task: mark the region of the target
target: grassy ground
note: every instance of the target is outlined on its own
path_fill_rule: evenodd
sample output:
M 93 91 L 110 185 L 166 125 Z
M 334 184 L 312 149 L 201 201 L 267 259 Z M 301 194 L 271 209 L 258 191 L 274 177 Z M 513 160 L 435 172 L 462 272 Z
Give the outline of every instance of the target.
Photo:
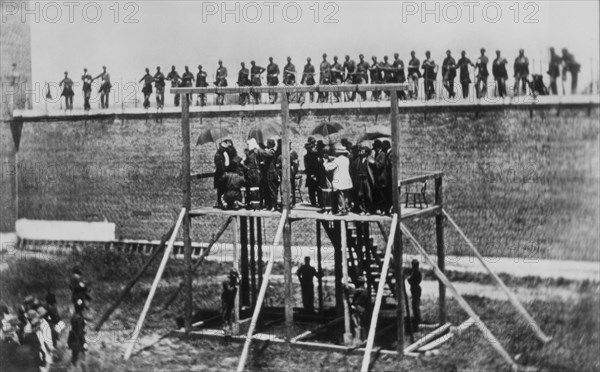
M 554 337 L 551 343 L 543 345 L 536 341 L 530 329 L 506 302 L 492 300 L 478 296 L 469 296 L 467 300 L 509 352 L 523 365 L 534 366 L 543 371 L 594 371 L 600 369 L 600 360 L 598 356 L 600 319 L 600 300 L 597 296 L 598 284 L 578 287 L 577 296 L 567 302 L 556 299 L 540 300 L 539 296 L 525 304 L 545 332 Z M 173 337 L 167 337 L 148 349 L 137 352 L 127 363 L 122 360 L 127 338 L 136 321 L 149 290 L 153 268 L 99 332 L 88 331 L 90 350 L 87 357 L 88 370 L 101 371 L 211 371 L 235 369 L 241 350 L 241 345 L 204 340 L 183 340 Z M 67 280 L 69 266 L 81 265 L 92 287 L 93 300 L 88 315 L 92 320 L 89 328 L 117 295 L 128 272 L 134 271 L 141 264 L 133 257 L 120 260 L 109 254 L 98 253 L 93 256 L 88 255 L 67 257 L 55 260 L 18 258 L 10 260 L 7 268 L 0 273 L 1 300 L 13 306 L 28 293 L 43 297 L 47 288 L 57 292 L 63 318 L 69 319 Z M 443 346 L 439 355 L 399 360 L 395 357 L 381 356 L 375 360 L 372 370 L 501 371 L 509 369 L 476 328 L 472 327 L 465 333 Z M 327 371 L 358 370 L 362 357 L 335 353 L 308 352 L 275 345 L 264 347 L 257 343 L 253 348 L 248 365 L 251 370 L 288 371 L 322 370 Z M 161 306 L 178 282 L 182 268 L 176 263 L 170 263 L 149 314 L 142 336 L 142 343 L 148 344 L 170 331 L 183 311 L 181 299 L 165 311 Z M 203 267 L 203 274 L 198 276 L 194 288 L 194 303 L 197 311 L 214 312 L 219 308 L 220 275 L 227 272 L 228 265 L 210 262 Z M 448 318 L 455 326 L 468 317 L 453 299 L 448 300 Z M 437 306 L 435 300 L 428 298 L 422 304 L 424 320 L 434 322 Z M 269 303 L 276 305 L 282 302 L 281 289 L 275 285 L 268 291 Z M 537 288 L 549 291 L 547 283 L 530 283 L 527 287 L 533 292 Z M 69 352 L 62 347 L 66 359 L 56 364 L 59 371 L 66 368 Z M 332 289 L 328 288 L 327 302 L 333 302 Z
M 581 111 L 537 112 L 531 119 L 528 112 L 504 112 L 473 114 L 402 115 L 402 173 L 407 176 L 427 170 L 441 170 L 445 172 L 444 188 L 446 208 L 486 256 L 588 260 L 599 261 L 597 244 L 600 240 L 598 194 L 600 163 L 598 110 L 589 117 Z M 20 216 L 24 218 L 99 221 L 106 220 L 117 223 L 117 236 L 124 238 L 158 239 L 176 218 L 180 205 L 180 127 L 177 119 L 160 122 L 151 121 L 40 123 L 24 125 L 20 156 Z M 363 115 L 320 117 L 308 113 L 295 127 L 301 134 L 293 138 L 293 147 L 302 157 L 304 138 L 316 124 L 328 120 L 341 122 L 348 126 L 346 137 L 355 138 L 369 125 L 387 123 L 389 118 Z M 238 117 L 225 119 L 206 119 L 192 123 L 192 137 L 196 138 L 203 129 L 219 126 L 229 128 L 238 149 L 243 149 L 247 128 L 260 120 L 276 122 L 279 118 Z M 197 172 L 212 171 L 214 145 L 204 145 L 192 149 L 192 169 Z M 194 180 L 193 205 L 214 205 L 213 180 Z M 220 218 L 204 218 L 193 225 L 193 239 L 205 242 L 222 222 Z M 295 245 L 315 245 L 314 224 L 296 221 L 294 228 Z M 432 249 L 435 234 L 426 220 L 412 225 L 416 235 L 427 249 Z M 467 249 L 458 236 L 448 231 L 446 239 L 448 254 L 464 255 Z M 271 239 L 277 221 L 269 221 L 266 226 L 266 241 Z M 222 239 L 230 243 L 234 236 L 228 232 Z M 2 174 L 12 177 L 8 169 Z

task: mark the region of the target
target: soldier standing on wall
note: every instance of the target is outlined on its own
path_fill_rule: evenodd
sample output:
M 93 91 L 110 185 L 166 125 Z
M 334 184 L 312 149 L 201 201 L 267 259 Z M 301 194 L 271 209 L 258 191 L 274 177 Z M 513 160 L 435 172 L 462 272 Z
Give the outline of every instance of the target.
M 498 94 L 501 98 L 506 96 L 506 81 L 508 77 L 508 72 L 507 74 L 506 66 L 508 62 L 505 58 L 501 56 L 500 50 L 496 50 L 496 58 L 493 62 L 492 67 L 492 71 L 498 90 Z
M 203 88 L 208 86 L 207 79 L 207 74 L 206 72 L 202 70 L 202 65 L 198 65 L 198 71 L 196 75 L 196 87 L 201 87 Z M 196 105 L 199 106 L 205 106 L 206 104 L 206 94 L 202 93 L 201 92 L 198 96 Z
M 427 100 L 431 99 L 435 97 L 435 83 L 437 75 L 438 67 L 434 60 L 431 57 L 430 51 L 426 51 L 426 60 L 422 63 L 424 81 L 425 85 L 425 94 Z
M 279 83 L 278 77 L 280 73 L 280 70 L 277 64 L 273 62 L 273 57 L 269 57 L 269 64 L 267 67 L 267 86 L 277 86 Z M 276 92 L 272 93 L 269 93 L 270 103 L 273 104 L 277 101 L 278 94 Z
M 99 91 L 100 93 L 101 107 L 104 109 L 109 107 L 109 97 L 110 91 L 112 87 L 110 75 L 107 71 L 106 66 L 103 66 L 103 72 L 101 73 L 92 80 L 95 80 L 101 78 L 102 80 Z
M 455 60 L 451 55 L 451 51 L 447 50 L 446 54 L 447 56 L 444 60 L 442 65 L 443 83 L 448 92 L 449 98 L 453 98 L 457 95 L 454 90 L 454 82 L 456 75 L 456 64 Z
M 489 73 L 487 65 L 489 61 L 488 57 L 485 54 L 486 51 L 485 48 L 481 48 L 480 53 L 481 53 L 480 57 L 476 61 L 475 67 L 478 71 L 476 83 L 476 95 L 479 100 L 487 95 L 487 85 Z
M 560 56 L 556 53 L 554 47 L 550 47 L 550 60 L 548 70 L 547 72 L 550 77 L 550 90 L 552 95 L 558 95 L 557 80 L 561 73 L 560 69 L 562 64 L 562 60 Z
M 188 66 L 185 66 L 185 71 L 182 76 L 181 79 L 180 87 L 192 87 L 195 79 L 193 73 L 190 72 Z M 189 104 L 191 100 L 191 94 L 186 94 L 186 98 L 188 103 Z
M 251 82 L 252 86 L 260 86 L 262 85 L 261 78 L 261 74 L 265 72 L 267 70 L 259 65 L 258 67 L 253 59 L 251 62 L 251 67 L 250 71 L 251 75 Z M 255 104 L 260 104 L 261 99 L 261 93 L 253 93 Z
M 331 66 L 327 59 L 327 55 L 325 52 L 322 57 L 323 59 L 320 65 L 320 74 L 319 85 L 327 85 L 331 84 Z M 317 102 L 323 103 L 327 101 L 328 97 L 328 92 L 319 92 Z
M 149 73 L 149 68 L 145 69 L 146 74 L 141 78 L 139 82 L 144 82 L 144 85 L 142 89 L 142 93 L 144 94 L 144 101 L 143 105 L 146 110 L 150 107 L 150 96 L 152 92 L 152 82 L 154 81 L 154 77 Z
M 181 79 L 180 75 L 176 72 L 176 67 L 173 65 L 171 70 L 165 79 L 171 81 L 171 87 L 174 88 L 179 86 L 179 83 Z M 175 94 L 174 99 L 174 104 L 177 108 L 178 107 L 180 102 L 180 96 L 179 94 Z
M 304 66 L 303 73 L 301 81 L 301 84 L 304 84 L 308 86 L 312 86 L 315 85 L 315 69 L 313 65 L 311 63 L 311 58 L 309 57 L 308 56 L 306 65 Z M 309 95 L 311 104 L 314 100 L 314 93 L 310 91 Z
M 343 69 L 342 65 L 338 62 L 338 57 L 334 55 L 333 59 L 333 63 L 331 66 L 331 83 L 334 85 L 341 85 L 343 80 Z M 336 100 L 336 102 L 340 102 L 341 95 L 339 91 L 334 93 L 333 95 Z
M 83 86 L 84 106 L 84 110 L 88 112 L 91 108 L 90 101 L 92 86 L 93 79 L 91 75 L 87 72 L 87 68 L 84 68 L 84 73 L 81 78 L 83 82 Z
M 408 64 L 408 80 L 414 84 L 414 88 L 412 89 L 410 94 L 411 98 L 418 99 L 418 94 L 419 86 L 418 81 L 421 76 L 420 69 L 420 65 L 421 67 L 420 61 L 416 56 L 415 51 L 411 51 L 411 58 Z
M 368 84 L 369 80 L 368 73 L 370 66 L 368 62 L 364 61 L 364 55 L 360 53 L 359 58 L 359 62 L 356 69 L 356 77 L 355 84 Z M 358 93 L 362 101 L 366 101 L 367 97 L 366 91 L 361 91 Z
M 342 69 L 345 74 L 344 82 L 354 84 L 359 84 L 356 72 L 356 64 L 354 60 L 350 59 L 350 55 L 346 55 L 344 65 L 343 63 Z M 352 102 L 356 99 L 356 91 L 346 92 L 346 99 Z
M 460 77 L 459 75 L 462 91 L 463 97 L 464 99 L 468 98 L 469 92 L 469 86 L 471 82 L 469 70 L 469 65 L 474 67 L 474 65 L 469 58 L 466 57 L 466 52 L 463 50 L 461 53 L 461 57 L 458 61 L 457 66 L 460 70 Z
M 527 93 L 527 84 L 529 72 L 529 63 L 528 59 L 524 54 L 524 50 L 520 48 L 519 52 L 519 56 L 515 59 L 514 66 L 514 73 L 515 79 L 514 92 L 515 96 Z M 519 82 L 521 82 L 521 89 L 519 89 Z
M 238 73 L 238 79 L 237 83 L 239 87 L 251 86 L 251 82 L 249 77 L 250 75 L 250 70 L 245 67 L 245 63 L 241 61 L 241 68 L 239 72 Z M 239 104 L 241 105 L 245 105 L 249 100 L 249 93 L 240 93 L 239 98 Z
M 68 73 L 69 72 L 65 71 L 63 80 L 59 83 L 59 86 L 63 86 L 63 90 L 61 95 L 65 97 L 65 110 L 72 110 L 73 108 L 73 98 L 74 94 L 73 87 L 73 80 L 68 77 Z
M 165 77 L 163 73 L 161 72 L 160 67 L 157 66 L 155 75 L 153 77 L 154 82 L 156 91 L 156 95 L 157 109 L 162 109 L 164 106 L 164 97 L 165 81 Z
M 219 60 L 218 63 L 219 67 L 216 71 L 216 78 L 215 85 L 218 87 L 227 87 L 227 79 L 228 73 L 227 68 L 223 66 L 223 64 L 222 60 Z M 224 103 L 225 94 L 221 93 L 220 93 L 218 94 L 217 95 L 217 105 L 223 105 Z

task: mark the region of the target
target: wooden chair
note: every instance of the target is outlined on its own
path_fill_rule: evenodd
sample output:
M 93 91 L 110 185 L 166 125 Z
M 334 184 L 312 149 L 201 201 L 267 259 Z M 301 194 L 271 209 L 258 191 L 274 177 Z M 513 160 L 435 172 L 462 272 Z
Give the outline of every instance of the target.
M 428 204 L 426 197 L 427 181 L 426 179 L 421 185 L 420 189 L 415 192 L 411 192 L 410 187 L 411 185 L 407 185 L 405 195 L 405 208 L 408 208 L 409 204 L 409 200 L 410 200 L 412 196 L 412 202 L 413 208 L 417 208 L 417 203 L 419 203 L 419 209 L 423 209 L 423 202 L 427 208 Z

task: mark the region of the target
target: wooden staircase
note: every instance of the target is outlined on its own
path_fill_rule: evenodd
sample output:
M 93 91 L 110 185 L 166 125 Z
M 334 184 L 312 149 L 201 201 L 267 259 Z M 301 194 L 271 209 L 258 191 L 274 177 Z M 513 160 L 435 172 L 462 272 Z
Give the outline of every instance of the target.
M 348 275 L 351 282 L 356 285 L 358 278 L 363 275 L 366 278 L 371 297 L 374 301 L 376 294 L 376 289 L 380 281 L 384 252 L 380 250 L 373 240 L 370 223 L 366 222 L 347 222 L 347 227 L 348 231 L 347 238 Z M 341 250 L 340 223 L 346 222 L 334 221 L 320 221 L 329 238 L 335 250 Z M 386 283 L 384 290 L 384 303 L 387 298 L 395 298 L 395 274 L 391 267 L 385 279 Z

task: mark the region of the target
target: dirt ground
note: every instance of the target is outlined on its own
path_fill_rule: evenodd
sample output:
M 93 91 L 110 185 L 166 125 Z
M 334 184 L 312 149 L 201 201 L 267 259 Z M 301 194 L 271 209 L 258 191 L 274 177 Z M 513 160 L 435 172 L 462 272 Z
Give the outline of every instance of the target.
M 48 273 L 42 280 L 50 286 L 65 286 L 65 268 L 79 261 L 93 286 L 93 301 L 87 314 L 89 351 L 86 360 L 87 371 L 230 371 L 236 368 L 242 344 L 202 339 L 183 339 L 172 334 L 177 320 L 183 313 L 183 302 L 180 297 L 169 309 L 163 309 L 164 302 L 179 282 L 181 271 L 178 263 L 170 264 L 153 303 L 140 340 L 130 360 L 124 361 L 122 357 L 129 338 L 149 290 L 152 275 L 146 276 L 98 333 L 91 330 L 101 313 L 112 303 L 125 283 L 122 277 L 117 277 L 122 264 L 125 273 L 132 271 L 137 261 L 120 260 L 116 263 L 103 256 L 66 257 L 61 260 L 18 259 L 7 262 L 8 268 L 0 272 L 3 300 L 13 308 L 25 293 L 32 293 L 42 299 L 44 288 L 29 271 Z M 516 313 L 496 287 L 464 276 L 455 281 L 457 287 L 510 354 L 522 365 L 534 367 L 541 371 L 595 371 L 600 369 L 600 361 L 597 351 L 600 344 L 600 282 L 563 282 L 536 280 L 508 284 L 544 331 L 554 339 L 544 346 L 536 340 L 530 328 Z M 395 356 L 381 355 L 375 357 L 371 371 L 401 370 L 430 371 L 503 371 L 509 368 L 475 326 L 444 344 L 437 355 L 399 358 Z M 254 343 L 246 368 L 256 371 L 337 371 L 358 370 L 362 361 L 362 355 L 308 351 L 275 344 Z M 193 300 L 197 311 L 218 313 L 221 274 L 228 271 L 227 265 L 209 262 L 195 281 Z M 423 282 L 422 314 L 425 322 L 437 322 L 437 282 L 428 279 Z M 267 294 L 267 305 L 279 306 L 283 304 L 281 277 L 277 274 Z M 448 320 L 455 326 L 466 320 L 468 316 L 449 295 L 447 300 Z M 64 289 L 57 291 L 62 317 L 66 320 L 70 319 L 69 291 Z M 54 371 L 69 371 L 69 351 L 65 349 L 66 334 L 60 347 L 64 359 L 53 366 Z M 326 304 L 333 305 L 333 286 L 329 278 L 325 278 Z M 275 332 L 283 326 L 280 322 L 271 329 Z M 300 306 L 300 298 L 296 295 L 296 305 Z M 29 292 L 18 293 L 22 287 Z

